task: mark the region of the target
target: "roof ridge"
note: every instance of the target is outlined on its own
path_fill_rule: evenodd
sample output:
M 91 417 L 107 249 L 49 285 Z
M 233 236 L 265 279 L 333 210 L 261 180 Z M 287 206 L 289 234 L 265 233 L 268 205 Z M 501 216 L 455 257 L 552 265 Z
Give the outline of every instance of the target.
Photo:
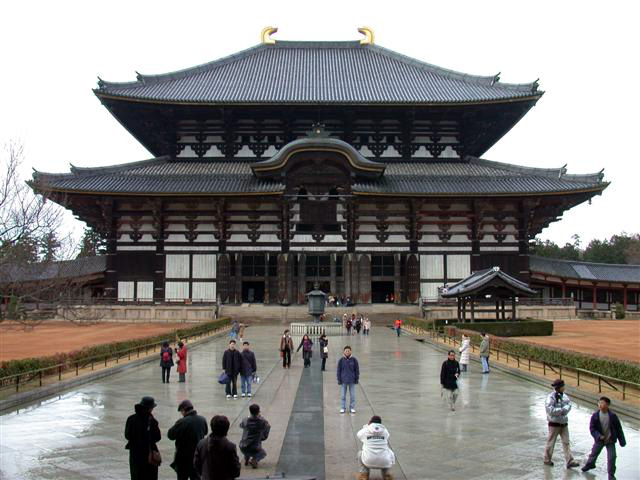
M 70 169 L 72 174 L 83 176 L 86 175 L 90 175 L 96 173 L 114 173 L 126 169 L 135 168 L 141 166 L 156 165 L 166 163 L 171 160 L 171 156 L 165 155 L 164 156 L 156 157 L 149 159 L 119 164 L 96 167 L 77 167 L 72 164 Z
M 610 263 L 588 262 L 580 260 L 559 259 L 550 257 L 546 257 L 538 255 L 530 255 L 530 258 L 536 259 L 540 259 L 545 261 L 549 261 L 560 262 L 570 264 L 591 265 L 595 266 L 618 267 L 640 268 L 640 264 L 616 264 Z
M 488 166 L 523 174 L 534 174 L 545 177 L 578 182 L 591 182 L 595 181 L 602 182 L 604 177 L 603 170 L 597 173 L 579 174 L 567 174 L 566 164 L 559 168 L 545 168 L 525 166 L 485 159 L 471 156 L 467 156 L 468 162 L 478 165 Z
M 469 74 L 439 66 L 431 63 L 408 56 L 379 45 L 363 45 L 379 53 L 407 64 L 431 71 L 451 78 L 469 83 L 474 83 L 479 82 L 489 86 L 494 86 L 505 87 L 519 91 L 523 91 L 542 94 L 542 91 L 537 92 L 538 81 L 523 84 L 505 83 L 501 83 L 499 80 L 500 73 L 494 75 L 486 76 Z
M 204 72 L 214 67 L 225 65 L 233 61 L 247 57 L 255 54 L 269 46 L 265 44 L 259 44 L 205 63 L 161 74 L 147 75 L 136 72 L 137 76 L 136 81 L 126 82 L 112 82 L 103 80 L 98 76 L 98 89 L 93 92 L 97 92 L 110 87 L 130 87 L 141 86 L 158 83 L 164 81 L 169 81 L 183 78 L 191 74 L 196 74 Z

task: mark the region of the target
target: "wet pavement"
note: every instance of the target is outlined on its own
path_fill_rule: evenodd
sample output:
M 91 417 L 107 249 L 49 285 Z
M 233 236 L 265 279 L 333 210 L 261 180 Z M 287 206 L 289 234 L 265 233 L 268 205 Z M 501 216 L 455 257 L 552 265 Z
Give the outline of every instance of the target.
M 232 423 L 229 438 L 236 443 L 241 439 L 238 425 L 252 402 L 260 404 L 273 429 L 264 446 L 268 454 L 257 471 L 243 468 L 242 477 L 250 478 L 275 472 L 280 459 L 282 467 L 295 460 L 287 450 L 292 441 L 304 441 L 304 417 L 309 417 L 310 444 L 322 445 L 318 437 L 323 431 L 325 477 L 330 480 L 354 478 L 358 445 L 355 435 L 374 413 L 381 416 L 391 435 L 391 443 L 398 460 L 392 471 L 397 479 L 606 479 L 606 453 L 602 452 L 597 469 L 587 473 L 563 468 L 562 449 L 559 442 L 554 453 L 555 467 L 543 467 L 542 458 L 547 429 L 543 406 L 546 389 L 500 372 L 482 375 L 478 364 L 471 363 L 471 372 L 462 375 L 457 410 L 451 413 L 440 396 L 439 369 L 445 355 L 409 336 L 396 337 L 390 329 L 374 328 L 370 337 L 330 337 L 330 356 L 323 379 L 314 371 L 301 382 L 302 355 L 294 356 L 292 369 L 283 371 L 277 349 L 281 327 L 257 326 L 248 329 L 246 335 L 256 353 L 261 381 L 252 400 L 226 400 L 222 387 L 216 381 L 228 337 L 215 339 L 190 350 L 187 384 L 179 384 L 174 370 L 170 384 L 162 384 L 158 362 L 142 365 L 0 417 L 0 479 L 128 479 L 128 456 L 123 435 L 125 421 L 142 395 L 154 395 L 158 407 L 153 411 L 164 434 L 159 446 L 164 459 L 159 479 L 175 479 L 175 474 L 170 468 L 174 444 L 166 439 L 166 430 L 178 419 L 177 404 L 184 398 L 191 399 L 199 413 L 209 419 L 215 414 L 226 414 Z M 335 366 L 343 345 L 350 343 L 361 367 L 361 383 L 357 391 L 357 414 L 339 414 L 339 393 L 335 378 Z M 640 479 L 640 423 L 621 416 L 628 444 L 626 448 L 617 447 L 618 479 Z M 593 406 L 578 401 L 570 414 L 571 445 L 575 457 L 583 464 L 593 444 L 587 428 Z M 322 396 L 322 409 L 305 388 L 307 380 L 315 395 Z M 320 370 L 320 360 L 316 349 L 311 368 Z M 311 412 L 323 411 L 322 422 Z M 290 429 L 292 417 L 297 428 Z

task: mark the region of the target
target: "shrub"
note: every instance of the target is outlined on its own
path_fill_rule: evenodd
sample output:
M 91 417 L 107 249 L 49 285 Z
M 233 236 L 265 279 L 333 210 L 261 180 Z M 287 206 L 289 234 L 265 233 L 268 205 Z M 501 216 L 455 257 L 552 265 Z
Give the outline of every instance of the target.
M 616 303 L 615 305 L 614 303 L 614 308 L 615 318 L 618 319 L 624 319 L 625 317 L 625 310 L 623 305 L 618 303 Z
M 521 340 L 492 337 L 490 347 L 539 362 L 545 362 L 551 365 L 560 365 L 564 367 L 577 368 L 590 371 L 598 374 L 640 384 L 640 364 L 636 363 L 592 355 L 569 350 L 548 347 L 532 344 Z M 454 336 L 458 336 L 462 333 L 469 335 L 473 344 L 479 346 L 481 338 L 477 331 L 456 329 Z
M 425 319 L 418 317 L 405 317 L 404 323 L 411 326 L 415 328 L 421 328 L 426 330 L 430 330 L 434 329 L 440 330 L 447 325 L 453 325 L 453 322 L 443 319 Z
M 212 331 L 230 324 L 230 318 L 222 318 L 215 321 L 203 323 L 192 327 L 179 329 L 152 336 L 97 345 L 66 353 L 58 353 L 50 356 L 0 362 L 0 378 L 58 365 L 62 365 L 64 370 L 75 367 L 75 363 L 79 362 L 81 366 L 95 357 L 109 356 L 119 352 L 149 345 L 159 344 L 166 340 L 197 335 Z
M 544 320 L 521 320 L 507 322 L 503 321 L 464 323 L 459 323 L 453 324 L 458 328 L 462 328 L 472 330 L 479 332 L 484 332 L 502 337 L 523 336 L 545 336 L 552 335 L 553 331 L 553 322 Z

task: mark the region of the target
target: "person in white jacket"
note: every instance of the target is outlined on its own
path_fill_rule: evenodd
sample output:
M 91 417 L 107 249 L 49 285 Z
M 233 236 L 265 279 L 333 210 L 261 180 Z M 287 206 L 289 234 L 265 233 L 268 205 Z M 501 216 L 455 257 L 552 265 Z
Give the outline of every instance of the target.
M 459 349 L 460 355 L 460 359 L 459 363 L 460 363 L 462 372 L 466 372 L 469 363 L 470 349 L 471 351 L 470 341 L 470 337 L 462 333 L 461 345 Z
M 360 465 L 360 470 L 358 476 L 358 480 L 368 480 L 370 469 L 380 469 L 384 480 L 394 480 L 389 470 L 395 462 L 395 456 L 388 443 L 389 433 L 385 426 L 381 422 L 381 418 L 375 414 L 370 420 L 357 434 L 358 439 L 363 443 L 362 449 L 358 454 L 358 458 Z

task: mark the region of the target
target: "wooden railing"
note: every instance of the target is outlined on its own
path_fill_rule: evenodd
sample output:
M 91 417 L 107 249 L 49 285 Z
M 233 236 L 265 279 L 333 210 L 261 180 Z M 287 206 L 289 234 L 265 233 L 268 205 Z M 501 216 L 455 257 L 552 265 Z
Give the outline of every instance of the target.
M 5 397 L 9 394 L 16 393 L 27 388 L 38 388 L 44 385 L 61 381 L 69 377 L 76 377 L 82 374 L 116 365 L 124 359 L 128 362 L 132 359 L 143 357 L 160 350 L 163 341 L 156 342 L 123 350 L 63 363 L 6 376 L 0 378 L 0 397 Z M 230 328 L 228 324 L 222 327 L 192 335 L 186 335 L 180 338 L 187 342 L 208 336 L 214 335 Z
M 549 374 L 561 379 L 568 380 L 580 388 L 596 391 L 600 394 L 606 393 L 619 395 L 622 400 L 640 401 L 640 384 L 604 375 L 580 368 L 542 361 L 508 352 L 494 347 L 490 347 L 490 354 L 495 356 L 496 361 L 503 361 L 508 365 L 512 364 L 519 369 L 525 369 L 530 372 L 545 375 Z M 459 347 L 460 341 L 457 337 L 449 335 L 445 332 L 409 327 L 409 329 L 421 334 L 429 336 L 431 340 Z M 471 350 L 473 354 L 479 350 L 478 346 L 471 344 Z

